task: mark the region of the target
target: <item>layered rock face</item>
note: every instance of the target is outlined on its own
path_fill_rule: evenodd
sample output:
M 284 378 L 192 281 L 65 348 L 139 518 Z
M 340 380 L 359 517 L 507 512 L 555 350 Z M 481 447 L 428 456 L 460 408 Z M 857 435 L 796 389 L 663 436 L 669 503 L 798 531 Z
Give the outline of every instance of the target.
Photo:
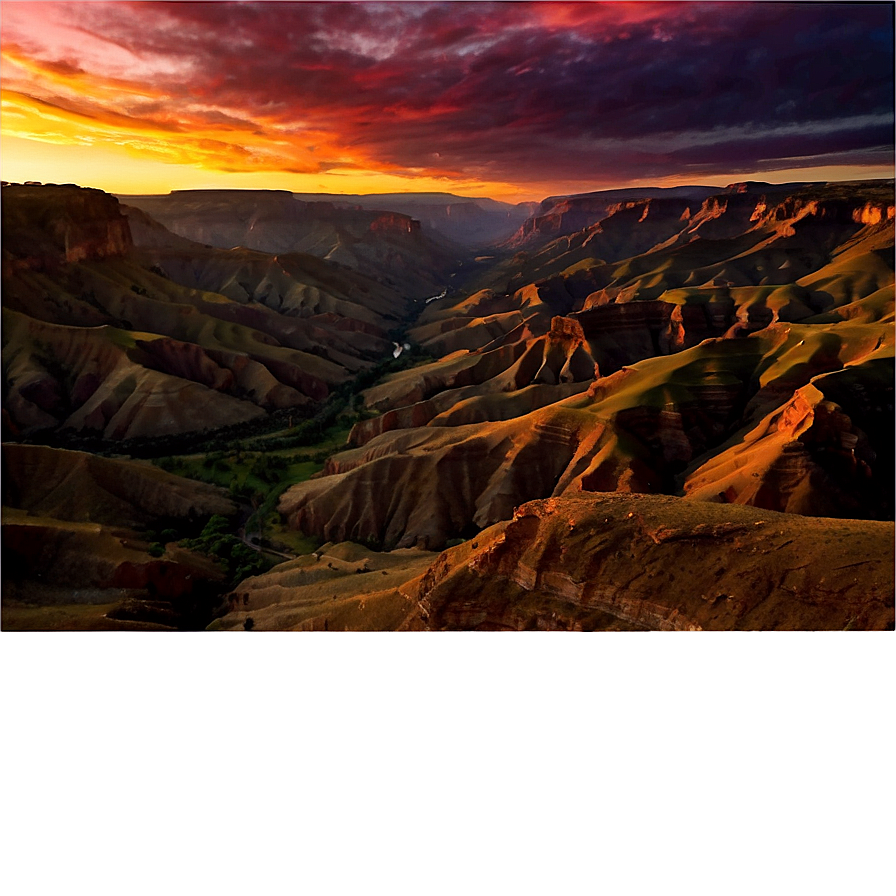
M 453 408 L 432 416 L 449 390 L 402 409 L 389 410 L 357 427 L 352 439 L 358 448 L 333 457 L 320 478 L 287 491 L 279 508 L 299 529 L 331 540 L 358 539 L 384 545 L 440 547 L 451 537 L 463 536 L 508 517 L 522 501 L 584 492 L 677 493 L 715 502 L 746 504 L 807 514 L 885 518 L 891 514 L 892 440 L 887 424 L 893 415 L 892 374 L 893 336 L 887 327 L 843 323 L 828 326 L 774 324 L 745 338 L 715 338 L 671 355 L 649 358 L 592 381 L 588 388 L 518 417 L 502 414 L 494 408 L 525 410 L 516 391 L 474 395 L 453 390 Z M 545 343 L 563 333 L 580 351 L 585 331 L 562 320 Z M 458 371 L 472 370 L 489 355 L 458 358 Z M 464 414 L 486 407 L 493 400 L 490 411 L 472 419 Z M 392 496 L 387 503 L 377 499 L 384 489 Z M 528 349 L 513 364 L 518 372 Z
M 394 235 L 405 234 L 418 234 L 421 230 L 420 222 L 409 217 L 392 212 L 384 212 L 376 215 L 369 225 L 370 232 L 374 233 Z
M 798 390 L 789 402 L 766 417 L 737 444 L 721 452 L 689 475 L 684 485 L 686 495 L 693 498 L 759 506 L 794 513 L 850 517 L 863 515 L 874 502 L 872 464 L 878 468 L 876 452 L 870 448 L 868 438 L 835 403 L 825 400 L 822 391 L 810 384 Z
M 699 205 L 704 198 L 715 192 L 714 187 L 684 186 L 672 188 L 635 188 L 559 197 L 551 197 L 543 201 L 538 208 L 504 244 L 511 248 L 533 248 L 564 235 L 583 231 L 597 224 L 617 210 L 644 199 L 684 199 L 686 203 Z
M 537 203 L 527 202 L 514 205 L 485 198 L 464 197 L 446 193 L 403 193 L 358 195 L 298 193 L 293 196 L 302 201 L 326 201 L 337 207 L 373 210 L 391 210 L 420 221 L 424 231 L 433 231 L 461 246 L 487 247 L 507 237 L 534 211 Z
M 123 256 L 133 244 L 127 218 L 121 213 L 117 200 L 101 191 L 73 186 L 30 186 L 11 184 L 2 189 L 3 259 L 4 276 L 23 270 L 41 271 L 67 263 Z
M 15 429 L 24 434 L 60 429 L 117 440 L 204 430 L 253 419 L 264 413 L 264 407 L 299 406 L 310 399 L 276 379 L 265 364 L 259 363 L 244 353 L 209 352 L 191 343 L 146 335 L 142 341 L 117 328 L 82 329 L 48 324 L 6 311 L 3 324 L 8 339 L 5 355 L 8 373 L 5 408 Z M 254 401 L 244 399 L 246 385 L 252 390 Z M 289 365 L 290 374 L 302 369 Z
M 458 358 L 454 364 L 420 368 L 401 377 L 402 382 L 370 392 L 368 403 L 384 412 L 358 424 L 351 431 L 349 443 L 358 446 L 387 431 L 414 426 L 453 426 L 512 418 L 580 392 L 598 375 L 598 367 L 589 351 L 581 325 L 575 320 L 558 316 L 552 319 L 550 329 L 545 335 L 507 343 L 491 350 Z
M 533 502 L 520 507 L 511 519 L 444 553 L 414 587 L 421 620 L 428 629 L 524 630 L 751 630 L 892 629 L 894 624 L 893 523 L 808 518 L 741 507 L 691 504 L 672 497 L 593 495 Z

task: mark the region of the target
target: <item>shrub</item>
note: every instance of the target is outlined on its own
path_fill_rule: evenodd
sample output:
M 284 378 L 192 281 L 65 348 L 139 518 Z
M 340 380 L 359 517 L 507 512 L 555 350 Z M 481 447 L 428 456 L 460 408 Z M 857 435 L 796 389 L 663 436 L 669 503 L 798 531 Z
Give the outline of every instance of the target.
M 227 534 L 230 527 L 227 518 L 218 514 L 215 514 L 210 517 L 201 534 L 202 538 L 223 534 Z

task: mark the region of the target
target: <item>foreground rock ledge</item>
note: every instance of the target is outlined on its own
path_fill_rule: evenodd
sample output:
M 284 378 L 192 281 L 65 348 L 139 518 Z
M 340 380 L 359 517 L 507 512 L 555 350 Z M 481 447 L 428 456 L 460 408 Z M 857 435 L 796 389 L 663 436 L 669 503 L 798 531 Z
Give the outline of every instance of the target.
M 529 502 L 518 509 L 511 521 L 493 526 L 466 543 L 443 553 L 414 587 L 423 627 L 430 629 L 479 630 L 571 629 L 580 630 L 884 630 L 894 626 L 894 523 L 805 517 L 738 506 L 695 502 L 673 497 L 638 495 L 585 495 Z

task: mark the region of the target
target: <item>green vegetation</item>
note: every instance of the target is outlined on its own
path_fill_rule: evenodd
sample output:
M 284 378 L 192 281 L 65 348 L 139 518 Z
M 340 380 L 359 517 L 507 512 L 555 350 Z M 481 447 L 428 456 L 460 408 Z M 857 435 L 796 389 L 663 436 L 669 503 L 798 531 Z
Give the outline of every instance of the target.
M 223 567 L 232 585 L 249 576 L 264 572 L 273 565 L 264 555 L 245 544 L 237 536 L 230 534 L 231 525 L 228 519 L 219 515 L 212 515 L 199 537 L 181 541 L 180 546 L 204 554 L 218 561 Z
M 399 358 L 387 357 L 332 390 L 326 399 L 316 405 L 272 411 L 262 417 L 208 431 L 111 441 L 94 434 L 65 431 L 44 432 L 23 440 L 108 456 L 146 458 L 172 474 L 214 485 L 226 490 L 239 508 L 228 521 L 220 518 L 202 529 L 205 519 L 159 519 L 143 534 L 150 557 L 166 557 L 166 546 L 175 543 L 208 556 L 221 565 L 231 586 L 247 576 L 253 575 L 290 556 L 312 552 L 319 542 L 290 529 L 276 510 L 282 492 L 320 472 L 327 458 L 345 446 L 353 424 L 374 414 L 364 407 L 362 392 L 389 375 L 433 360 L 418 347 L 403 352 Z M 62 368 L 51 346 L 37 343 L 33 352 L 61 385 L 66 397 L 74 386 L 72 372 Z M 134 338 L 130 332 L 115 330 L 114 335 L 132 343 Z M 403 343 L 406 338 L 403 329 L 388 335 Z M 132 272 L 125 270 L 119 275 L 123 286 Z M 120 389 L 133 389 L 133 383 L 123 381 Z M 143 284 L 137 282 L 135 292 L 142 295 Z M 94 296 L 85 284 L 83 294 Z M 115 265 L 103 267 L 116 274 Z
M 228 489 L 232 498 L 244 507 L 245 520 L 243 527 L 246 533 L 258 533 L 260 547 L 300 554 L 310 552 L 318 546 L 316 541 L 291 530 L 285 525 L 276 509 L 280 496 L 290 486 L 305 481 L 322 469 L 325 458 L 345 444 L 349 429 L 343 426 L 333 426 L 311 450 L 247 451 L 240 442 L 229 451 L 218 451 L 205 455 L 177 456 L 157 459 L 156 463 L 166 471 Z M 226 545 L 206 541 L 200 547 L 193 538 L 182 545 L 218 557 Z M 167 536 L 177 535 L 171 530 L 167 530 L 158 537 L 164 542 L 175 539 Z M 202 539 L 219 533 L 211 531 L 202 533 Z M 234 532 L 234 524 L 229 524 L 227 531 Z M 239 565 L 232 570 L 235 574 L 240 571 Z M 244 555 L 238 551 L 237 560 Z
M 321 471 L 326 459 L 345 445 L 353 424 L 370 415 L 363 408 L 361 392 L 386 376 L 430 360 L 419 350 L 404 352 L 399 359 L 390 358 L 358 375 L 354 380 L 335 389 L 313 417 L 293 422 L 298 410 L 277 411 L 262 420 L 227 428 L 212 435 L 191 438 L 190 453 L 173 452 L 153 459 L 155 464 L 171 473 L 227 489 L 231 497 L 243 507 L 241 527 L 248 537 L 257 535 L 258 546 L 276 553 L 308 554 L 319 546 L 316 540 L 289 529 L 275 508 L 284 491 Z M 181 537 L 180 545 L 220 560 L 234 583 L 271 565 L 274 558 L 252 549 L 236 535 L 238 523 L 215 516 L 198 537 L 184 538 L 171 528 L 150 535 L 160 546 Z M 168 443 L 156 439 L 154 449 Z
M 291 485 L 305 481 L 322 469 L 324 459 L 345 444 L 348 428 L 333 426 L 311 450 L 290 449 L 262 451 L 246 451 L 243 443 L 236 443 L 229 451 L 216 451 L 205 455 L 197 454 L 159 458 L 154 462 L 166 471 L 227 489 L 234 500 L 251 506 L 256 513 L 269 514 L 280 494 Z M 251 529 L 251 519 L 246 525 Z

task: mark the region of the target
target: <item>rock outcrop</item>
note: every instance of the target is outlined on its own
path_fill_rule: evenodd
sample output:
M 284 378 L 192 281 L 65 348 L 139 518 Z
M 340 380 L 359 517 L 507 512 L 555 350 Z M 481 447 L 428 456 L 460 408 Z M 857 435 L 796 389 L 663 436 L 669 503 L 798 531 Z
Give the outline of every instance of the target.
M 893 523 L 808 518 L 740 507 L 693 504 L 674 497 L 590 495 L 532 502 L 519 508 L 510 521 L 488 529 L 464 544 L 444 552 L 415 586 L 421 620 L 428 629 L 499 630 L 751 630 L 892 629 L 894 624 Z
M 750 505 L 794 513 L 843 517 L 863 516 L 876 504 L 871 463 L 877 460 L 876 453 L 870 448 L 867 437 L 835 403 L 826 400 L 819 389 L 811 384 L 798 389 L 790 401 L 765 418 L 736 445 L 719 453 L 688 476 L 684 484 L 685 494 L 692 498 Z
M 2 196 L 3 264 L 4 278 L 24 270 L 45 271 L 66 263 L 123 256 L 133 244 L 127 218 L 123 215 L 115 198 L 99 190 L 81 188 L 73 185 L 59 186 L 32 186 L 13 184 L 4 187 Z
M 605 191 L 569 196 L 550 197 L 542 202 L 538 208 L 505 243 L 506 248 L 534 248 L 561 236 L 586 230 L 619 210 L 640 200 L 657 199 L 682 199 L 690 205 L 698 206 L 703 198 L 712 194 L 715 188 L 696 186 L 685 186 L 672 188 L 635 188 Z

